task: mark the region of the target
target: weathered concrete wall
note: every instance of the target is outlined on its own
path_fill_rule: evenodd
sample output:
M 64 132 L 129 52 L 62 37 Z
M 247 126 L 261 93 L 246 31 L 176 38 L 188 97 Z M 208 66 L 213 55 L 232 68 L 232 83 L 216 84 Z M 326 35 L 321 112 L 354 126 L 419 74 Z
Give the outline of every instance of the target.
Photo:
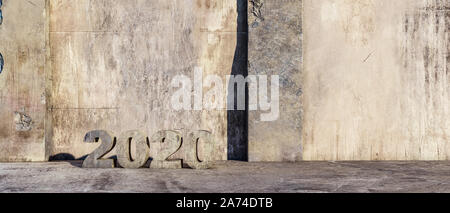
M 450 160 L 450 87 L 449 56 L 450 2 L 445 0 L 404 0 L 400 1 L 382 0 L 304 0 L 304 95 L 302 101 L 304 105 L 303 156 L 304 160 Z
M 0 161 L 34 161 L 79 158 L 88 154 L 99 145 L 84 143 L 83 138 L 88 131 L 99 129 L 111 131 L 115 137 L 128 130 L 141 130 L 150 136 L 159 130 L 176 129 L 195 130 L 202 129 L 212 131 L 217 145 L 213 156 L 217 160 L 234 159 L 256 161 L 343 160 L 450 160 L 450 76 L 449 72 L 450 28 L 450 2 L 443 0 L 233 0 L 3 0 L 2 10 L 3 22 L 0 26 L 0 51 L 5 62 L 0 78 Z M 277 74 L 280 78 L 280 115 L 275 121 L 261 121 L 261 117 L 266 111 L 189 110 L 177 111 L 171 107 L 171 96 L 180 88 L 173 88 L 170 84 L 174 76 L 182 74 L 194 81 L 194 67 L 203 68 L 203 77 L 214 73 L 226 81 L 227 75 L 268 75 L 270 100 L 270 77 Z M 242 15 L 245 9 L 248 1 L 248 15 Z
M 249 161 L 296 161 L 301 160 L 302 156 L 301 138 L 302 112 L 300 98 L 302 94 L 301 75 L 302 47 L 302 0 L 250 0 L 248 12 L 249 14 L 249 48 L 248 52 L 249 56 L 249 75 L 267 75 L 269 83 L 272 75 L 279 75 L 280 80 L 279 85 L 280 89 L 279 94 L 279 117 L 274 121 L 261 121 L 261 114 L 269 113 L 262 110 L 253 111 L 249 111 L 249 128 L 248 132 L 249 156 Z M 270 87 L 268 87 L 268 96 L 270 100 L 271 94 Z
M 222 77 L 231 74 L 236 45 L 237 23 L 237 4 L 235 0 L 81 0 L 74 1 L 50 0 L 50 45 L 52 64 L 52 139 L 47 148 L 50 157 L 66 153 L 78 158 L 90 153 L 99 144 L 89 144 L 83 143 L 84 134 L 91 130 L 98 129 L 110 130 L 116 136 L 127 130 L 141 130 L 150 136 L 160 130 L 179 129 L 196 130 L 200 129 L 212 131 L 217 145 L 213 157 L 218 160 L 227 160 L 227 110 L 207 111 L 176 111 L 171 108 L 171 97 L 177 89 L 170 86 L 171 80 L 177 75 L 183 74 L 192 79 L 195 66 L 203 68 L 203 75 L 216 74 Z
M 0 51 L 4 60 L 4 66 L 0 76 L 0 161 L 43 161 L 45 157 L 44 128 L 44 121 L 46 106 L 45 86 L 46 40 L 46 28 L 45 0 L 3 0 L 3 4 L 1 7 L 3 17 L 3 21 L 0 26 Z

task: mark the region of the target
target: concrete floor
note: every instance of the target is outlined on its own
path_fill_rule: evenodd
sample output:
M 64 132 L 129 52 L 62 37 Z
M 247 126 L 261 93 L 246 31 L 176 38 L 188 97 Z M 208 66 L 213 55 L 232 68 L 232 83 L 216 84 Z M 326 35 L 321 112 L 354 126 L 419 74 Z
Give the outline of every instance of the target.
M 227 161 L 229 162 L 218 162 L 213 169 L 203 170 L 182 169 L 178 170 L 161 170 L 141 169 L 137 170 L 117 169 L 80 169 L 81 162 L 75 161 L 73 162 L 24 163 L 0 163 L 0 192 L 242 192 L 246 193 L 293 192 L 319 193 L 326 192 L 450 192 L 450 162 L 312 162 L 290 163 L 254 163 Z

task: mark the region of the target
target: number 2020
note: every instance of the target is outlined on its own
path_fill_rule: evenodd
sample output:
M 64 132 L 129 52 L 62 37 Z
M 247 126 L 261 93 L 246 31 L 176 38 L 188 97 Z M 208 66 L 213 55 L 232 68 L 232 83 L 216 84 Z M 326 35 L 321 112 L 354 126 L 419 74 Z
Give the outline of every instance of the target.
M 161 169 L 173 168 L 172 169 L 182 168 L 184 163 L 191 168 L 196 169 L 206 169 L 211 167 L 214 145 L 210 132 L 201 130 L 192 132 L 187 136 L 185 141 L 179 131 L 159 131 L 148 139 L 142 132 L 135 130 L 125 132 L 120 135 L 116 141 L 110 133 L 104 130 L 96 130 L 88 132 L 85 136 L 84 142 L 89 143 L 95 143 L 101 141 L 100 146 L 90 154 L 87 157 L 83 162 L 82 168 L 115 168 L 115 159 L 101 159 L 116 147 L 117 157 L 117 163 L 124 168 L 140 168 L 144 166 L 148 160 L 152 151 L 153 157 L 150 163 L 150 168 Z M 184 155 L 183 159 L 169 160 L 170 157 L 180 150 L 183 145 L 184 149 Z M 203 142 L 203 156 L 199 158 L 198 148 L 201 141 Z M 134 142 L 136 147 L 135 156 L 131 157 L 131 152 L 130 145 Z

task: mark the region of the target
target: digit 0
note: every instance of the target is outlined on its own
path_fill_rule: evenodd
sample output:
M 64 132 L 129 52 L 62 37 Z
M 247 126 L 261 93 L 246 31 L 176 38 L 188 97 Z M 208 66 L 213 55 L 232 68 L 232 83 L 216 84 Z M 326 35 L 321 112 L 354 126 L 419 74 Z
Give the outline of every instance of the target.
M 134 131 L 129 131 L 122 133 L 118 140 L 117 151 L 118 164 L 124 168 L 136 169 L 144 166 L 147 161 L 149 157 L 149 149 L 146 138 L 142 132 L 132 130 Z M 135 156 L 132 156 L 131 149 L 131 143 L 135 142 L 136 148 Z
M 194 169 L 206 169 L 212 167 L 213 157 L 214 145 L 211 132 L 202 130 L 198 131 L 195 131 L 189 134 L 186 143 L 186 147 L 187 149 L 185 154 L 185 158 L 186 164 L 190 167 Z M 200 150 L 202 153 L 202 155 L 199 154 Z

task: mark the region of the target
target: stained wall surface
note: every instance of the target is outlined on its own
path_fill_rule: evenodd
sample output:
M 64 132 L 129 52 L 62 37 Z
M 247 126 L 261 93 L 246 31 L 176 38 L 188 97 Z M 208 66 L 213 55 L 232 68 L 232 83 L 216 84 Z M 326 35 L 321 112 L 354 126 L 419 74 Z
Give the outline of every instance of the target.
M 221 110 L 175 111 L 171 105 L 171 98 L 178 88 L 171 87 L 171 81 L 177 75 L 184 75 L 194 81 L 194 67 L 202 68 L 204 77 L 210 74 L 217 74 L 225 81 L 225 76 L 231 74 L 236 45 L 237 21 L 237 8 L 235 0 L 120 0 L 80 0 L 74 1 L 50 0 L 50 45 L 52 64 L 52 142 L 46 146 L 50 157 L 67 153 L 77 159 L 89 153 L 98 145 L 83 143 L 84 134 L 91 130 L 100 129 L 109 130 L 116 137 L 122 132 L 129 130 L 141 130 L 150 136 L 160 130 L 184 129 L 189 130 L 208 130 L 213 133 L 216 144 L 214 158 L 218 160 L 227 160 L 227 111 Z
M 45 0 L 3 0 L 3 4 L 0 9 L 2 10 L 3 20 L 0 26 L 0 52 L 3 56 L 4 64 L 2 72 L 0 74 L 0 161 L 41 161 L 45 160 L 45 152 L 44 133 L 46 104 L 45 83 L 46 45 L 46 25 Z
M 302 159 L 301 133 L 302 123 L 302 104 L 300 100 L 302 93 L 301 71 L 302 61 L 302 0 L 251 0 L 249 4 L 249 43 L 248 52 L 249 62 L 248 75 L 267 76 L 268 87 L 267 92 L 267 101 L 276 101 L 272 97 L 272 77 L 275 75 L 279 77 L 279 111 L 275 119 L 262 119 L 264 115 L 268 115 L 276 109 L 266 110 L 261 107 L 262 100 L 260 95 L 263 90 L 258 91 L 259 110 L 249 110 L 248 133 L 249 150 L 248 155 L 250 161 L 298 161 Z M 258 81 L 258 88 L 262 85 L 262 81 Z
M 450 73 L 449 68 L 450 32 L 450 2 L 445 0 L 404 0 L 400 1 L 382 0 L 304 0 L 304 94 L 302 100 L 304 108 L 303 139 L 303 160 L 450 160 Z
M 108 130 L 116 137 L 128 130 L 140 130 L 149 136 L 160 130 L 181 129 L 185 131 L 202 129 L 211 131 L 217 145 L 213 153 L 215 160 L 286 161 L 313 160 L 450 160 L 450 76 L 449 72 L 450 28 L 450 2 L 442 0 L 193 0 L 3 0 L 2 10 L 3 22 L 0 26 L 0 51 L 5 62 L 0 78 L 0 161 L 41 161 L 49 159 L 77 159 L 87 155 L 99 145 L 82 142 L 87 131 L 101 129 Z M 227 75 L 265 75 L 269 77 L 268 95 L 270 100 L 270 76 L 279 75 L 279 119 L 267 122 L 261 121 L 261 115 L 268 111 L 186 110 L 176 110 L 171 107 L 172 96 L 180 89 L 171 86 L 171 81 L 177 76 L 183 75 L 192 80 L 192 91 L 202 85 L 194 79 L 195 67 L 203 69 L 203 79 L 210 74 L 216 74 L 222 79 L 226 90 Z M 248 15 L 241 15 L 248 3 Z M 203 85 L 204 94 L 211 89 Z

